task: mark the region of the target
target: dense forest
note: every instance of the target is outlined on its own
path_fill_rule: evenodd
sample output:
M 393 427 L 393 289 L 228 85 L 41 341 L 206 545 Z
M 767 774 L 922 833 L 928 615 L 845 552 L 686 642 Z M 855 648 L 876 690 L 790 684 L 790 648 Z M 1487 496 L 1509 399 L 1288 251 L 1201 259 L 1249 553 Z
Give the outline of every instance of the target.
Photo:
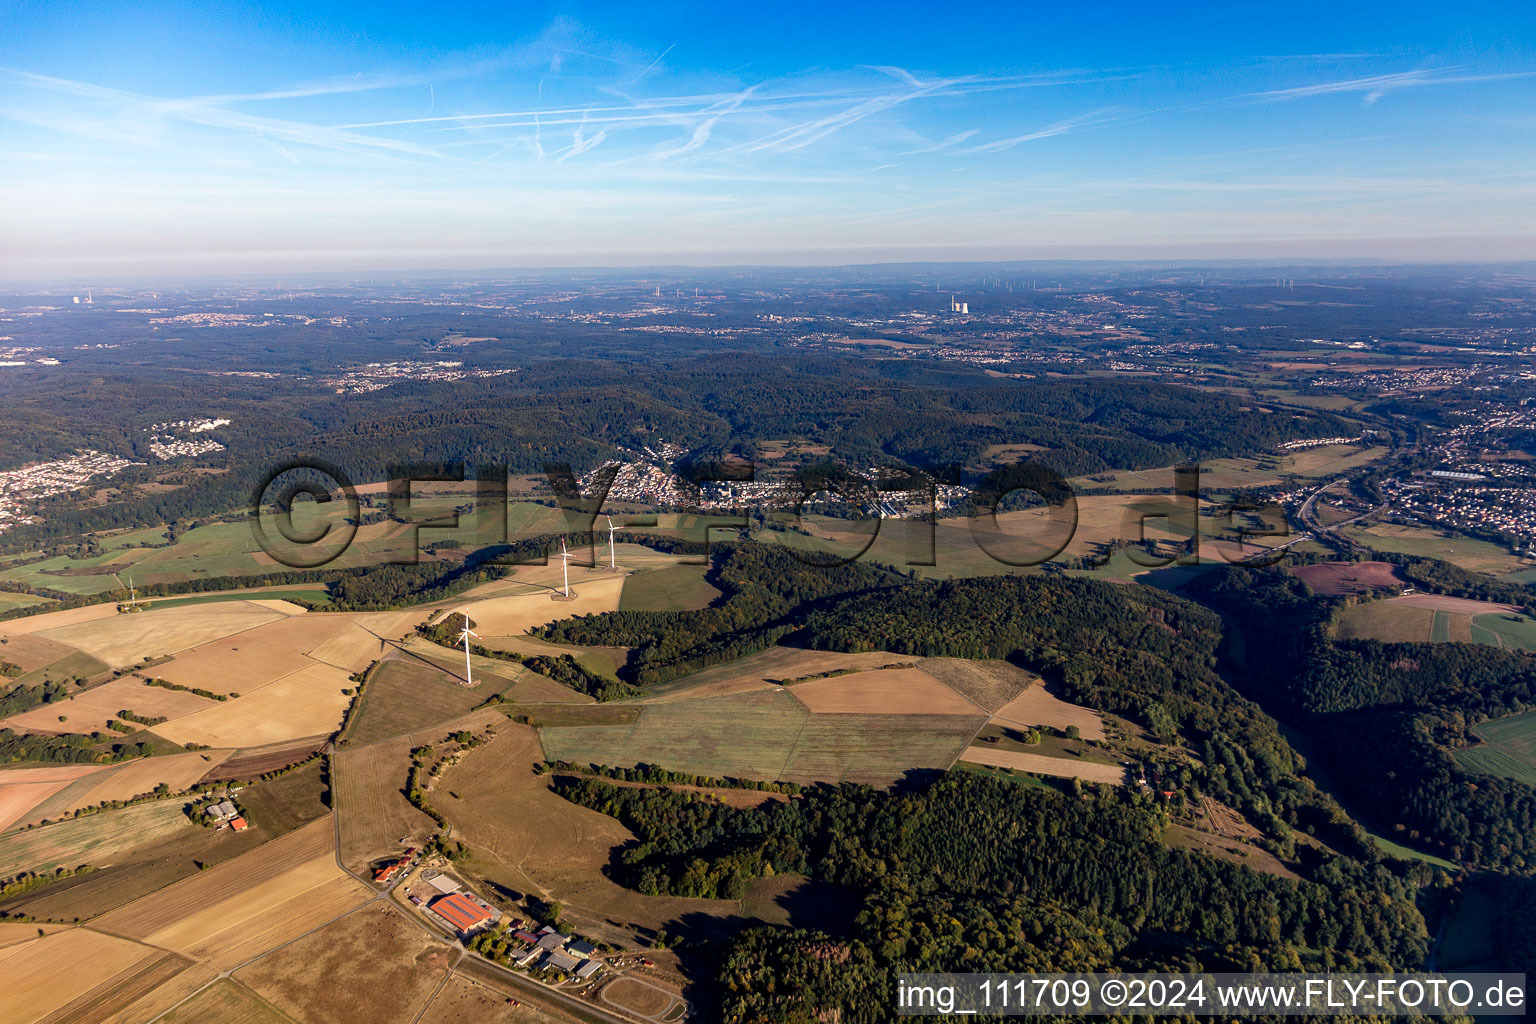
M 1242 643 L 1228 647 L 1233 673 L 1243 691 L 1304 728 L 1315 740 L 1318 755 L 1333 772 L 1343 792 L 1378 817 L 1377 826 L 1401 831 L 1404 838 L 1469 865 L 1524 872 L 1536 867 L 1536 790 L 1510 779 L 1467 772 L 1458 766 L 1451 751 L 1477 742 L 1468 730 L 1482 721 L 1536 708 L 1536 658 L 1524 652 L 1453 643 L 1397 643 L 1335 638 L 1333 622 L 1345 601 L 1315 597 L 1301 581 L 1279 570 L 1228 569 L 1206 575 L 1190 593 L 1224 613 Z
M 658 358 L 641 365 L 598 356 L 591 344 L 580 358 L 548 358 L 523 367 L 514 375 L 452 382 L 407 382 L 359 395 L 336 395 L 311 383 L 207 377 L 193 390 L 162 369 L 122 367 L 103 373 L 58 372 L 15 377 L 7 397 L 12 415 L 0 426 L 0 448 L 22 461 L 65 456 L 87 446 L 146 461 L 152 421 L 218 413 L 234 421 L 214 434 L 229 450 L 213 462 L 228 472 L 189 475 L 176 489 L 146 488 L 149 470 L 132 470 L 120 479 L 127 496 L 98 507 L 63 499 L 46 509 L 46 523 L 7 532 L 7 544 L 35 544 L 92 530 L 167 523 L 248 507 L 254 487 L 275 467 L 317 455 L 338 466 L 355 482 L 383 480 L 401 459 L 400 438 L 411 438 L 411 462 L 505 466 L 514 473 L 541 473 L 554 462 L 590 469 L 619 450 L 663 439 L 690 449 L 733 448 L 751 453 L 764 440 L 804 436 L 851 464 L 971 465 L 989 445 L 1027 443 L 1048 447 L 1051 467 L 1067 475 L 1263 451 L 1294 437 L 1337 435 L 1352 428 L 1335 414 L 1245 411 L 1238 399 L 1152 381 L 998 380 L 973 369 L 924 363 L 891 363 L 797 352 L 770 360 L 743 351 Z M 136 396 L 132 404 L 102 399 L 122 393 Z
M 1377 969 L 1420 963 L 1428 944 L 1407 882 L 1385 863 L 1335 858 L 1321 881 L 1295 881 L 1164 846 L 1159 840 L 1164 812 L 1143 797 L 1119 791 L 1080 795 L 959 773 L 903 794 L 853 786 L 825 787 L 755 809 L 732 808 L 682 792 L 617 786 L 595 779 L 560 779 L 557 788 L 569 800 L 616 817 L 639 837 L 612 868 L 617 881 L 646 893 L 738 898 L 754 879 L 785 873 L 804 875 L 855 894 L 862 909 L 847 936 L 775 928 L 750 931 L 732 941 L 723 955 L 720 992 L 724 1021 L 806 1021 L 834 1016 L 850 1024 L 887 1020 L 894 974 L 903 971 Z

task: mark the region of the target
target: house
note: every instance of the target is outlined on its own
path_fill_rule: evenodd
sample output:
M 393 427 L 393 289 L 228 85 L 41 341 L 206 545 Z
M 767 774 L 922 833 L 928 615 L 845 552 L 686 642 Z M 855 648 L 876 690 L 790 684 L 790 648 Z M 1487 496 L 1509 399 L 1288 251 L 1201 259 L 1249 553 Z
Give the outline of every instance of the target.
M 573 973 L 581 962 L 576 958 L 560 952 L 549 952 L 541 964 L 541 968 L 557 970 L 567 974 Z
M 525 930 L 515 930 L 513 933 L 513 938 L 520 942 L 531 945 L 538 942 L 538 936 Z
M 531 946 L 509 951 L 509 955 L 517 966 L 526 968 L 539 956 L 543 955 L 543 951 L 535 946 Z
M 455 893 L 441 896 L 429 903 L 429 908 L 453 927 L 461 937 L 466 937 L 478 931 L 495 918 L 495 914 L 463 893 Z

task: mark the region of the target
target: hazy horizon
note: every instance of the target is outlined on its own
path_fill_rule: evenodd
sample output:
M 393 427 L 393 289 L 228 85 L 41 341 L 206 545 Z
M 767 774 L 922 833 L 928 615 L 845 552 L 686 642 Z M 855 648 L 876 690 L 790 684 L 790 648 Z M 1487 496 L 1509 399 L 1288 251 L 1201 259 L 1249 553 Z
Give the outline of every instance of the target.
M 144 12 L 114 4 L 18 10 L 0 47 L 0 137 L 7 141 L 0 277 L 398 269 L 454 266 L 811 265 L 963 258 L 1349 258 L 1449 262 L 1536 259 L 1536 10 L 1499 7 L 1293 5 L 1284 17 L 1206 4 L 1179 13 L 1115 6 L 1090 19 L 1080 12 L 973 7 L 936 17 L 917 7 L 890 4 L 873 11 L 777 5 L 771 16 L 699 6 L 628 12 L 533 6 L 456 8 L 423 21 L 411 9 L 344 4 L 316 17 L 297 6 L 211 12 L 191 4 Z

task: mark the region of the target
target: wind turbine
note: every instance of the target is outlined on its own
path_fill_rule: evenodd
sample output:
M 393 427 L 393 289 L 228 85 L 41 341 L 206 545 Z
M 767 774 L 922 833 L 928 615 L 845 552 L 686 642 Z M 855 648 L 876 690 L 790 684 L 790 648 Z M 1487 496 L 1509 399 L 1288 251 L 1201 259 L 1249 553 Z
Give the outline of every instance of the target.
M 614 543 L 614 535 L 615 529 L 610 516 L 604 515 L 607 520 L 609 533 L 610 561 L 610 570 L 616 570 L 616 565 Z
M 467 613 L 467 607 L 460 612 L 463 618 L 463 627 L 460 634 L 460 640 L 464 648 L 466 663 L 466 686 L 473 686 L 470 654 L 470 637 L 480 639 L 479 635 L 470 629 L 470 620 Z
M 568 565 L 569 555 L 564 538 L 561 538 L 561 555 L 564 580 L 562 595 L 569 598 L 569 580 Z

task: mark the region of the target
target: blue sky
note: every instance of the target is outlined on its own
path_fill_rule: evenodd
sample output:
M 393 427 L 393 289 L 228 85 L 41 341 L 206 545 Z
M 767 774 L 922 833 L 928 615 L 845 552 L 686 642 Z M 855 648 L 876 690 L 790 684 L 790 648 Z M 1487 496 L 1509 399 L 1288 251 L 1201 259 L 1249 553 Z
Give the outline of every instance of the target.
M 469 3 L 438 11 L 421 4 L 107 5 L 0 3 L 0 272 L 6 275 L 649 263 L 848 262 L 917 259 L 1371 256 L 1404 259 L 1536 259 L 1536 4 L 1430 4 L 994 5 L 669 4 L 663 7 Z

